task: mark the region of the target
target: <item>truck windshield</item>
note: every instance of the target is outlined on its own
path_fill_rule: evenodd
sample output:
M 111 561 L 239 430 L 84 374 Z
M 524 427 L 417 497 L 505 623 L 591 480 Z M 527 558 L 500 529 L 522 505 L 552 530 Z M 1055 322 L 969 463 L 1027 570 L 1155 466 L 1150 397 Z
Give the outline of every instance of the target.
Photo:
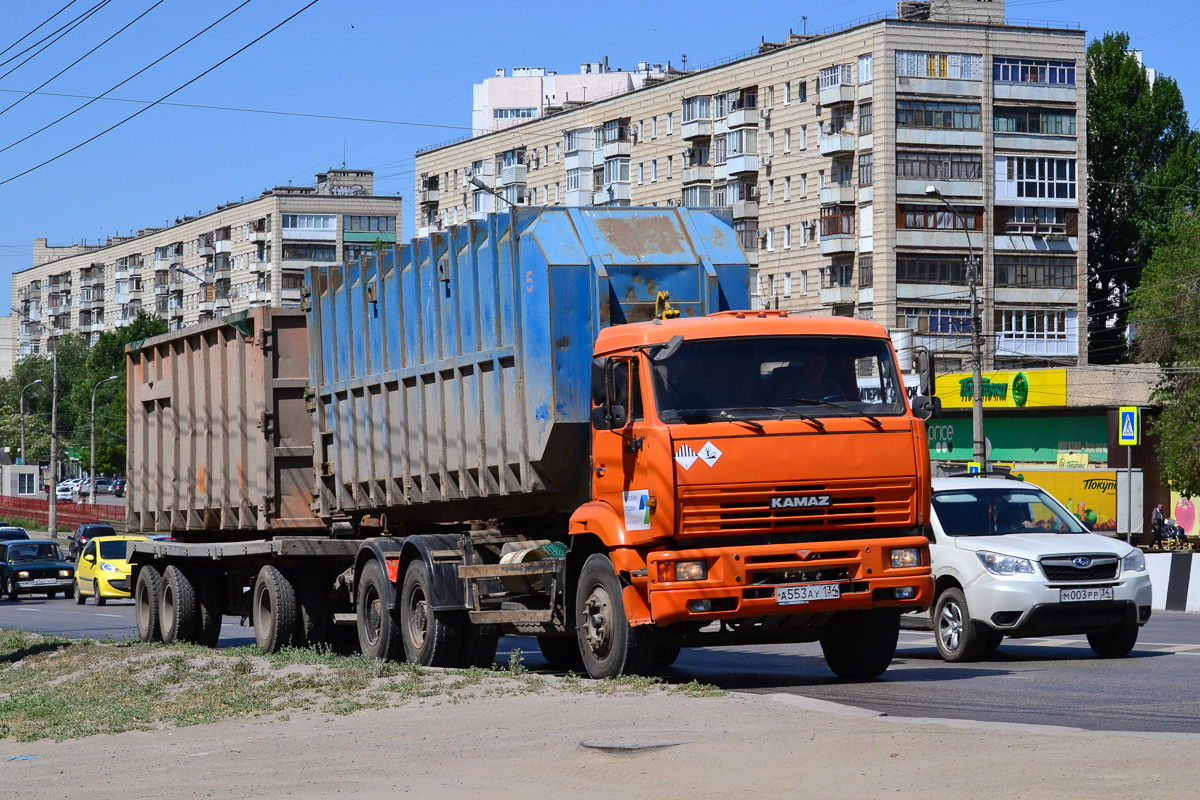
M 944 532 L 951 536 L 982 536 L 1035 533 L 1083 533 L 1087 532 L 1080 522 L 1045 492 L 1035 487 L 1018 485 L 1012 488 L 981 489 L 968 489 L 934 492 L 932 499 L 933 509 Z
M 766 418 L 900 415 L 905 411 L 902 385 L 898 377 L 892 352 L 885 340 L 857 337 L 776 336 L 688 340 L 672 355 L 662 360 L 649 360 L 659 415 L 664 422 L 697 422 L 726 417 L 744 419 Z

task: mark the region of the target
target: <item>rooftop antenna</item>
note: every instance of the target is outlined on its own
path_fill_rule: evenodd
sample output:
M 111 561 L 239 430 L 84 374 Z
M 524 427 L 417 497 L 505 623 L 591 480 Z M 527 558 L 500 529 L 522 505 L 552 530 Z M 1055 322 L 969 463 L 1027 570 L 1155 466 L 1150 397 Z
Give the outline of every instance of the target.
M 343 156 L 342 169 L 346 169 L 346 146 L 347 142 L 344 138 L 343 145 Z
M 807 35 L 807 16 L 802 16 L 802 21 L 803 25 L 802 30 L 804 35 Z
M 687 54 L 683 53 L 681 57 L 682 65 L 682 71 L 687 72 Z

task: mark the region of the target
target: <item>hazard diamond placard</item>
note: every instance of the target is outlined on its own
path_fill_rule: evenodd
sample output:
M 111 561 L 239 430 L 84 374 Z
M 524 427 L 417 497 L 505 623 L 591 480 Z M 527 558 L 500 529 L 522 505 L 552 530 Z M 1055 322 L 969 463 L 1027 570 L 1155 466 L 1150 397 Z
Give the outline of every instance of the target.
M 1120 407 L 1118 422 L 1118 444 L 1122 446 L 1135 446 L 1140 444 L 1140 416 L 1138 407 Z

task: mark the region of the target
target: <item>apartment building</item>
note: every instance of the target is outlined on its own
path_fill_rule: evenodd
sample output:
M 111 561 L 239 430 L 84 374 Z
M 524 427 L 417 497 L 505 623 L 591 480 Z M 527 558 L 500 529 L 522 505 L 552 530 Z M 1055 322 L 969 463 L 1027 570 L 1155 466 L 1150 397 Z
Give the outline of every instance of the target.
M 667 71 L 664 81 L 464 141 L 418 150 L 415 214 L 419 232 L 440 230 L 508 205 L 682 205 L 729 208 L 742 245 L 758 263 L 756 303 L 766 307 L 872 319 L 934 350 L 943 371 L 963 369 L 970 348 L 969 256 L 980 259 L 979 291 L 986 369 L 1024 368 L 1086 360 L 1086 153 L 1085 38 L 1083 30 L 1006 24 L 1004 0 L 938 0 L 900 3 L 896 15 L 821 34 L 792 36 L 729 62 L 685 72 Z M 931 186 L 957 210 L 951 213 Z M 493 191 L 475 188 L 473 177 Z
M 372 171 L 340 169 L 318 174 L 314 186 L 282 186 L 267 190 L 255 199 L 223 205 L 209 213 L 178 218 L 172 226 L 139 230 L 136 235 L 111 237 L 102 245 L 49 246 L 45 238 L 34 239 L 34 266 L 13 274 L 13 300 L 18 316 L 13 328 L 16 357 L 46 351 L 51 336 L 77 330 L 94 342 L 101 332 L 129 324 L 142 310 L 166 320 L 172 329 L 258 305 L 299 305 L 306 266 L 353 261 L 382 242 L 390 247 L 396 241 L 402 222 L 402 198 L 374 195 Z

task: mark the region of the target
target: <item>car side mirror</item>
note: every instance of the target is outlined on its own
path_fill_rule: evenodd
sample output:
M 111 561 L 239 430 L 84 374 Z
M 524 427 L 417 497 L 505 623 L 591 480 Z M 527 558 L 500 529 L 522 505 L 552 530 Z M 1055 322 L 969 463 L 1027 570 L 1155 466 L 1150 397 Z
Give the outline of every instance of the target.
M 912 405 L 913 414 L 925 420 L 941 418 L 941 399 L 935 396 L 930 396 L 920 395 L 913 398 Z
M 95 557 L 92 555 L 86 555 L 85 554 L 84 559 L 91 563 L 95 563 Z

